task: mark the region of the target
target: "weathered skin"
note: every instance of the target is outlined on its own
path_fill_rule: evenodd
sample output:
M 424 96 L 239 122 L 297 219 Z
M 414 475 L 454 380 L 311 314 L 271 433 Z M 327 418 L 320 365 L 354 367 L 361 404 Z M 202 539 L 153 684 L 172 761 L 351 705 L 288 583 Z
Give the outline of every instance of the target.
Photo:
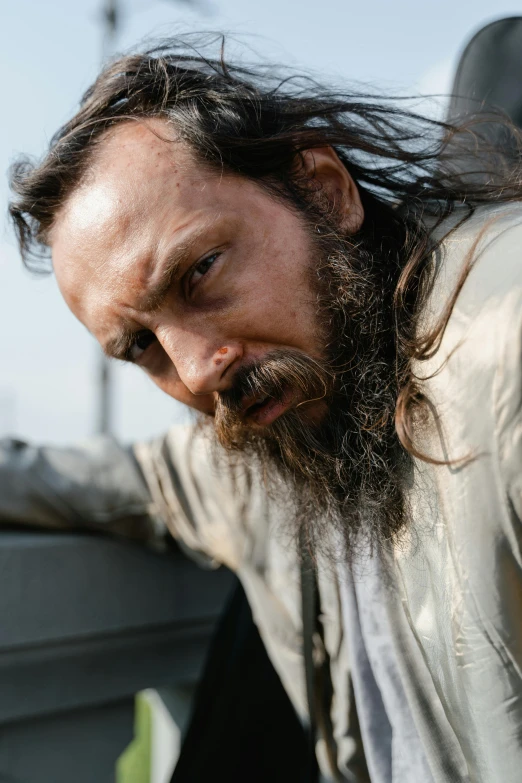
M 300 216 L 251 180 L 212 172 L 196 161 L 184 144 L 158 138 L 157 132 L 169 133 L 165 123 L 157 121 L 125 123 L 106 137 L 86 179 L 60 211 L 50 237 L 56 278 L 69 307 L 104 347 L 124 328 L 131 331 L 150 330 L 157 340 L 135 360 L 165 393 L 203 412 L 213 412 L 214 394 L 230 386 L 236 368 L 277 348 L 295 348 L 317 357 L 322 351 L 315 318 L 315 296 L 308 279 L 312 261 L 309 238 Z M 334 152 L 329 149 L 314 150 L 305 157 L 312 187 L 320 188 L 346 216 L 343 229 L 356 232 L 364 215 L 355 184 Z M 168 261 L 175 249 L 186 250 L 162 303 L 148 301 L 153 286 L 165 277 Z M 215 251 L 221 252 L 208 269 L 196 265 Z

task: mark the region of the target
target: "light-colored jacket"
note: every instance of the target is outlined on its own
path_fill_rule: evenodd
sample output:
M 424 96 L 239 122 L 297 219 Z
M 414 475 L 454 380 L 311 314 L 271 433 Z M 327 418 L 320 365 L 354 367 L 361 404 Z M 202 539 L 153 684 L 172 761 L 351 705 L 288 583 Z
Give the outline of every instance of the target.
M 452 292 L 469 252 L 474 251 L 474 265 L 457 300 L 436 357 L 417 368 L 436 415 L 419 436 L 418 445 L 432 456 L 446 459 L 474 458 L 441 465 L 415 461 L 413 481 L 408 491 L 411 520 L 408 534 L 387 558 L 390 575 L 385 606 L 406 698 L 435 782 L 518 783 L 522 778 L 522 268 L 522 206 L 483 209 L 446 239 L 438 260 L 440 271 L 423 319 L 426 326 L 435 320 Z M 185 545 L 217 564 L 224 563 L 239 574 L 270 656 L 299 715 L 307 715 L 301 632 L 299 573 L 295 545 L 280 523 L 280 511 L 247 464 L 232 473 L 220 467 L 203 438 L 182 427 L 172 429 L 164 438 L 125 449 L 109 439 L 98 439 L 71 449 L 37 448 L 9 440 L 0 450 L 0 515 L 7 521 L 54 527 L 92 527 L 145 539 L 161 536 L 165 526 Z M 367 780 L 352 689 L 348 643 L 341 618 L 340 584 L 335 567 L 319 562 L 319 584 L 325 645 L 329 655 L 334 696 L 331 714 L 338 770 L 331 772 L 322 741 L 318 753 L 325 780 Z

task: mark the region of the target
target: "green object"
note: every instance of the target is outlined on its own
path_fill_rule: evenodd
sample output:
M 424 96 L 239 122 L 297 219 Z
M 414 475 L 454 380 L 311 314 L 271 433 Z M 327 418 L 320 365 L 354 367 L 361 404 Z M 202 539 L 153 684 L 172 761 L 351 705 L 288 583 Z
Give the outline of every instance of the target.
M 151 769 L 151 749 L 152 715 L 151 707 L 145 696 L 138 694 L 135 700 L 135 707 L 134 738 L 116 762 L 116 783 L 150 783 Z

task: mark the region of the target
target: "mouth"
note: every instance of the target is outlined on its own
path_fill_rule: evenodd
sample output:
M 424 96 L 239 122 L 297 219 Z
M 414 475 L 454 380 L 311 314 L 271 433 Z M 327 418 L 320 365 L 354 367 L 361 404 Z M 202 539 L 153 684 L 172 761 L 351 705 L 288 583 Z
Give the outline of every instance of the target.
M 243 408 L 243 414 L 244 418 L 251 421 L 260 426 L 267 426 L 271 424 L 288 410 L 294 404 L 294 395 L 290 388 L 286 388 L 280 398 L 276 398 L 269 396 L 255 399 L 253 402 L 251 398 L 246 399 Z

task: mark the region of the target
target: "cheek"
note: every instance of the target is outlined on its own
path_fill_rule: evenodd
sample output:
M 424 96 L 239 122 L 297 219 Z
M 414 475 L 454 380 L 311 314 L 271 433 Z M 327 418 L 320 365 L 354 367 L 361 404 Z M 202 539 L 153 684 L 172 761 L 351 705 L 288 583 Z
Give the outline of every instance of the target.
M 236 336 L 277 345 L 286 345 L 309 352 L 315 352 L 316 328 L 316 295 L 312 288 L 305 257 L 296 258 L 290 253 L 284 254 L 279 249 L 264 252 L 268 262 L 252 262 L 238 278 L 234 286 L 233 307 L 228 314 L 230 325 L 234 325 L 237 330 Z

